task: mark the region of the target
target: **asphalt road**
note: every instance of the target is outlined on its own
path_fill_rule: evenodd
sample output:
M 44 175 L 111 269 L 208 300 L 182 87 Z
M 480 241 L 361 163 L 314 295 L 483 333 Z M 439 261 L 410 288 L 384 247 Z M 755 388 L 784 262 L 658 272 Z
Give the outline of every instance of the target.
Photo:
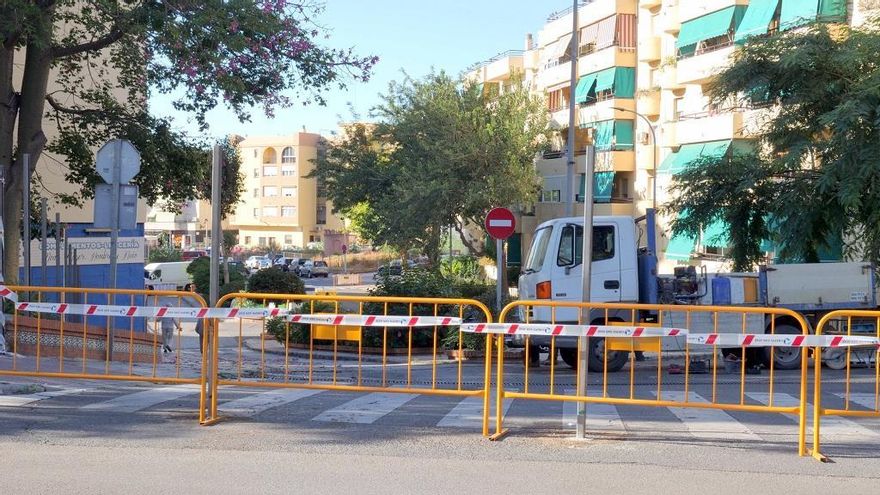
M 481 401 L 477 398 L 439 397 L 422 393 L 400 394 L 276 389 L 233 386 L 220 388 L 219 402 L 224 421 L 208 428 L 196 425 L 197 393 L 193 387 L 112 382 L 42 380 L 37 388 L 33 379 L 6 378 L 0 398 L 0 450 L 3 454 L 3 493 L 155 493 L 160 490 L 187 493 L 546 493 L 560 490 L 595 493 L 840 493 L 847 490 L 874 494 L 880 477 L 880 420 L 876 418 L 827 418 L 824 423 L 824 451 L 834 461 L 825 465 L 796 455 L 796 418 L 787 415 L 710 411 L 664 407 L 588 406 L 588 440 L 573 439 L 573 403 L 514 400 L 504 403 L 504 424 L 512 431 L 503 441 L 491 442 L 480 436 Z M 388 364 L 385 377 L 398 386 L 456 388 L 459 366 L 439 361 L 436 374 L 430 359 L 421 365 Z M 738 374 L 718 376 L 717 401 L 756 403 L 766 399 L 768 375 L 748 376 L 743 396 Z M 313 362 L 313 381 L 331 381 L 333 369 L 340 384 L 362 379 L 382 380 L 380 364 L 324 361 Z M 284 357 L 242 349 L 242 364 L 276 382 L 284 379 Z M 865 409 L 874 394 L 874 369 L 853 370 L 852 408 Z M 638 366 L 633 387 L 636 397 L 652 398 L 656 392 L 656 371 L 650 362 Z M 797 373 L 779 372 L 775 378 L 774 400 L 784 402 L 798 396 Z M 841 406 L 844 374 L 826 370 L 825 405 Z M 711 399 L 710 375 L 694 375 L 689 385 L 695 401 Z M 629 394 L 629 372 L 609 375 L 608 395 L 620 397 Z M 521 391 L 525 383 L 521 364 L 512 362 L 506 367 L 505 388 Z M 560 363 L 552 379 L 558 394 L 572 390 L 575 375 Z M 531 391 L 547 390 L 551 382 L 548 366 L 530 370 L 529 382 Z M 462 366 L 463 389 L 481 380 L 483 363 L 473 362 Z M 662 374 L 665 398 L 683 393 L 683 376 Z M 290 381 L 307 378 L 307 362 L 287 362 Z M 197 352 L 184 346 L 182 369 L 187 376 L 198 361 Z M 229 352 L 225 360 L 228 378 L 235 379 L 237 353 Z M 590 393 L 601 393 L 601 374 L 590 374 Z

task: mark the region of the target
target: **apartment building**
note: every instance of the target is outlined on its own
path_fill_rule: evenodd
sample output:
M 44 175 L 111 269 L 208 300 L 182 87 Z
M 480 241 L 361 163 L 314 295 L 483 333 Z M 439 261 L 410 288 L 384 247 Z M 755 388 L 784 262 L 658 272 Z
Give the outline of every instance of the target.
M 468 71 L 469 76 L 485 84 L 502 84 L 519 72 L 530 90 L 545 97 L 554 132 L 552 149 L 535 160 L 544 185 L 533 209 L 521 211 L 521 238 L 516 240 L 526 250 L 534 227 L 541 222 L 565 214 L 566 156 L 570 104 L 576 105 L 575 162 L 576 215 L 583 213 L 582 196 L 586 179 L 584 147 L 591 142 L 596 148 L 596 170 L 593 178 L 595 215 L 644 215 L 645 209 L 665 204 L 671 178 L 689 162 L 701 156 L 720 156 L 749 145 L 759 124 L 773 109 L 757 100 L 751 107 L 710 105 L 705 93 L 708 82 L 728 63 L 737 47 L 748 37 L 797 28 L 811 22 L 861 23 L 873 7 L 873 2 L 837 0 L 594 0 L 582 3 L 578 10 L 577 83 L 571 103 L 571 72 L 572 8 L 551 14 L 535 38 L 527 34 L 525 50 L 494 58 Z M 725 250 L 724 225 L 708 225 L 697 239 L 670 235 L 671 218 L 660 217 L 657 241 L 661 270 L 669 271 L 678 264 L 705 264 L 710 270 L 723 268 Z
M 281 249 L 305 248 L 311 243 L 323 243 L 328 235 L 333 236 L 343 231 L 343 220 L 332 213 L 332 208 L 323 189 L 316 180 L 306 177 L 314 168 L 313 162 L 324 149 L 324 140 L 319 134 L 301 132 L 285 136 L 255 136 L 243 138 L 239 144 L 246 187 L 241 202 L 230 219 L 230 228 L 239 230 L 239 244 L 247 248 L 270 247 Z

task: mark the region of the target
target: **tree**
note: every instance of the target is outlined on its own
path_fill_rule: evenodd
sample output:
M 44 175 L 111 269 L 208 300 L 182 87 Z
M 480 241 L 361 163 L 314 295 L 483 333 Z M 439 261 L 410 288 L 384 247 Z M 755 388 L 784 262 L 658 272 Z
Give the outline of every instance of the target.
M 180 94 L 174 107 L 192 113 L 205 130 L 205 113 L 222 102 L 246 121 L 250 108 L 259 104 L 269 114 L 296 101 L 322 104 L 324 90 L 331 86 L 343 87 L 352 80 L 367 80 L 376 57 L 356 57 L 351 50 L 327 49 L 317 42 L 326 35 L 316 20 L 323 6 L 311 0 L 217 0 L 168 2 L 160 0 L 10 0 L 0 3 L 0 166 L 5 177 L 4 214 L 6 247 L 3 267 L 8 278 L 15 279 L 21 229 L 21 186 L 41 178 L 21 172 L 23 156 L 38 157 L 45 149 L 65 158 L 67 182 L 80 185 L 81 191 L 58 198 L 69 205 L 91 197 L 98 178 L 92 166 L 94 148 L 108 139 L 118 137 L 131 140 L 142 154 L 142 171 L 135 179 L 142 197 L 154 204 L 161 197 L 176 205 L 188 199 L 206 199 L 210 190 L 202 187 L 210 161 L 205 161 L 203 148 L 172 129 L 169 122 L 151 116 L 146 109 L 146 90 Z M 47 143 L 44 122 L 57 128 L 57 138 Z M 13 66 L 23 66 L 21 84 L 13 76 Z
M 777 244 L 782 260 L 817 261 L 819 251 L 842 238 L 849 255 L 877 262 L 880 258 L 880 110 L 880 69 L 875 62 L 880 45 L 880 25 L 875 21 L 858 30 L 840 26 L 813 25 L 807 29 L 748 40 L 735 54 L 731 65 L 719 74 L 708 89 L 713 104 L 722 108 L 772 105 L 755 125 L 756 138 L 753 151 L 730 153 L 721 159 L 702 158 L 674 177 L 668 210 L 682 213 L 672 227 L 675 233 L 695 234 L 703 226 L 719 219 L 727 222 L 737 270 L 748 268 L 761 257 L 760 242 L 770 240 Z
M 444 231 L 452 224 L 462 237 L 467 223 L 482 225 L 482 219 L 492 207 L 532 202 L 540 186 L 532 160 L 546 140 L 547 114 L 540 100 L 530 95 L 525 87 L 516 83 L 499 95 L 488 100 L 479 86 L 458 81 L 441 72 L 431 74 L 420 80 L 406 79 L 401 83 L 392 83 L 374 113 L 378 124 L 352 124 L 341 139 L 330 145 L 325 156 L 318 159 L 312 176 L 323 182 L 335 209 L 351 220 L 356 233 L 376 245 L 387 244 L 402 252 L 418 247 L 433 260 L 438 259 Z M 472 250 L 478 253 L 478 247 L 470 244 Z

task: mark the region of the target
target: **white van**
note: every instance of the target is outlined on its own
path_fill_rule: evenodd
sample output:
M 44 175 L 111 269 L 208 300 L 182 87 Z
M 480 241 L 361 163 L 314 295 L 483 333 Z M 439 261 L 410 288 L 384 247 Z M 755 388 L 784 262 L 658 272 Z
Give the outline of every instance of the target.
M 144 270 L 145 286 L 146 290 L 190 290 L 192 285 L 192 280 L 187 270 L 191 262 L 188 261 L 184 262 L 169 262 L 151 263 L 145 266 Z

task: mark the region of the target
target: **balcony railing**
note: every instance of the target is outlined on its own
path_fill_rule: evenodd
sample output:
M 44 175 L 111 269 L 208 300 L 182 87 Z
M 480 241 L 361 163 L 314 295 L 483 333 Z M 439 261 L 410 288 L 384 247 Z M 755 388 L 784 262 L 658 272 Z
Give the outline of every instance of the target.
M 547 22 L 551 22 L 565 17 L 573 12 L 573 7 L 568 7 L 568 8 L 551 13 L 547 18 Z M 582 0 L 578 5 L 578 7 L 582 7 L 594 2 L 596 0 Z
M 521 56 L 524 54 L 524 50 L 508 50 L 495 55 L 487 60 L 473 64 L 466 69 L 466 72 L 472 72 L 479 69 L 489 65 L 495 62 L 503 59 L 512 57 Z
M 677 56 L 678 60 L 686 59 L 721 50 L 730 47 L 734 45 L 734 41 L 732 36 L 729 36 L 729 39 L 716 44 L 708 45 L 704 42 L 698 43 L 697 48 L 693 53 L 684 54 L 680 54 Z

